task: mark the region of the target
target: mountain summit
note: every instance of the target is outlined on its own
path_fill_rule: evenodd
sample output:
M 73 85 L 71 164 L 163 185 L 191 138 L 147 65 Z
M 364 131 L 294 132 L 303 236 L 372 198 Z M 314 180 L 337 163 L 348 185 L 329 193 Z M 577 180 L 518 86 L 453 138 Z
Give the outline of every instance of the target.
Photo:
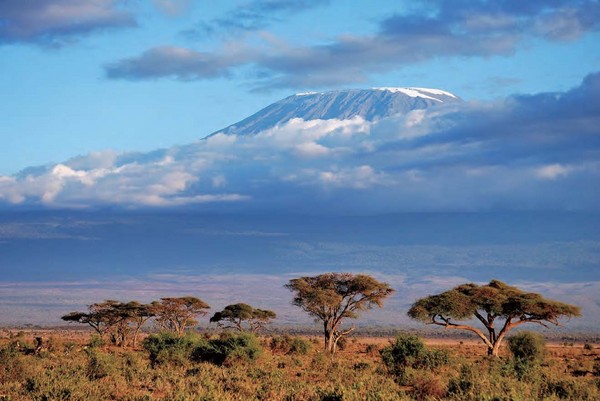
M 416 88 L 374 88 L 370 89 L 359 89 L 341 90 L 319 93 L 315 92 L 299 93 L 288 97 L 270 105 L 251 116 L 235 124 L 213 133 L 209 137 L 218 133 L 241 135 L 252 135 L 264 130 L 284 123 L 294 118 L 300 118 L 304 120 L 327 119 L 337 119 L 344 120 L 359 116 L 368 121 L 372 121 L 399 114 L 404 114 L 412 110 L 423 109 L 443 103 L 461 101 L 458 97 L 448 92 L 438 89 Z

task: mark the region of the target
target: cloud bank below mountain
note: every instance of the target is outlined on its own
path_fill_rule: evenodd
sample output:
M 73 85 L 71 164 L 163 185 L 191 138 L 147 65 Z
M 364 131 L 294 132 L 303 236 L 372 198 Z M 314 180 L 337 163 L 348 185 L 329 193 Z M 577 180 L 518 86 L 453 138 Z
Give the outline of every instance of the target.
M 310 120 L 294 119 L 251 136 L 218 134 L 192 144 L 146 153 L 119 154 L 109 151 L 94 153 L 42 168 L 32 168 L 13 176 L 0 176 L 0 203 L 4 208 L 19 207 L 86 208 L 112 206 L 131 208 L 158 207 L 190 207 L 204 210 L 369 213 L 412 211 L 534 210 L 597 210 L 600 203 L 600 174 L 600 72 L 585 78 L 580 86 L 566 92 L 511 97 L 500 101 L 455 103 L 370 122 L 358 117 L 347 120 Z

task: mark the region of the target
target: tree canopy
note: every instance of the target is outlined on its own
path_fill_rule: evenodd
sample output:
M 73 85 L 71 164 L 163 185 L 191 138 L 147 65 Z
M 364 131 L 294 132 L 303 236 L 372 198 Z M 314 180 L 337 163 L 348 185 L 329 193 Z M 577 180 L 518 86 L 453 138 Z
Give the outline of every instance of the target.
M 420 299 L 414 303 L 408 312 L 409 317 L 426 323 L 438 325 L 451 329 L 460 329 L 470 331 L 478 335 L 487 346 L 489 355 L 497 356 L 500 345 L 508 331 L 524 323 L 536 323 L 546 327 L 550 324 L 559 326 L 559 318 L 564 317 L 570 318 L 580 316 L 580 307 L 545 298 L 539 294 L 525 291 L 493 279 L 488 285 L 479 285 L 472 283 L 460 285 L 448 291 Z M 460 320 L 475 319 L 479 321 L 487 331 L 487 336 L 483 331 L 472 325 L 456 323 L 452 320 Z M 500 327 L 496 326 L 498 318 L 501 322 Z
M 210 306 L 199 298 L 188 296 L 176 298 L 171 297 L 167 298 L 161 298 L 161 301 L 156 301 L 152 302 L 152 310 L 155 315 L 155 321 L 162 329 L 176 333 L 181 337 L 187 327 L 195 325 L 198 322 L 194 319 L 199 316 L 205 316 Z
M 210 319 L 210 323 L 216 323 L 223 328 L 232 328 L 241 331 L 249 331 L 255 333 L 260 330 L 273 319 L 276 318 L 275 312 L 256 308 L 244 303 L 238 303 L 236 304 L 228 305 L 221 311 L 214 314 Z
M 360 311 L 383 306 L 383 300 L 389 296 L 394 290 L 386 283 L 379 282 L 371 276 L 359 274 L 355 275 L 348 273 L 327 273 L 312 277 L 303 277 L 290 280 L 285 287 L 295 293 L 292 303 L 323 323 L 325 349 L 331 352 L 335 352 L 338 340 L 353 331 L 354 327 L 345 330 L 340 330 L 341 322 L 347 318 L 357 318 Z
M 124 302 L 109 300 L 89 305 L 88 312 L 75 311 L 62 316 L 62 320 L 69 322 L 75 322 L 89 325 L 102 337 L 109 336 L 110 342 L 116 345 L 125 346 L 129 341 L 135 347 L 140 329 L 149 319 L 154 318 L 157 324 L 161 329 L 173 332 L 182 337 L 186 328 L 197 323 L 194 317 L 206 315 L 210 305 L 195 297 L 188 296 L 176 298 L 162 298 L 149 304 L 142 304 L 136 301 Z
M 124 346 L 131 337 L 133 347 L 135 347 L 139 330 L 144 323 L 154 315 L 150 306 L 133 301 L 125 303 L 113 300 L 106 300 L 106 301 L 92 304 L 88 308 L 88 312 L 72 312 L 66 315 L 62 316 L 62 320 L 69 322 L 75 322 L 89 325 L 102 337 L 109 335 L 111 343 L 117 345 Z

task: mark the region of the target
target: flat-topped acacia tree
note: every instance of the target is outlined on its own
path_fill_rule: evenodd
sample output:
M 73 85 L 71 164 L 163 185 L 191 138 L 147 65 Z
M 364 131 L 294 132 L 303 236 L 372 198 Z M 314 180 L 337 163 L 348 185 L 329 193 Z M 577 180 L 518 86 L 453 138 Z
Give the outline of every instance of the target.
M 88 308 L 88 312 L 72 312 L 66 315 L 62 316 L 62 320 L 69 322 L 75 322 L 89 325 L 102 337 L 108 334 L 113 345 L 125 346 L 130 338 L 132 338 L 132 347 L 136 346 L 138 334 L 143 324 L 152 317 L 154 316 L 151 306 L 134 301 L 125 303 L 114 300 L 106 300 L 106 301 L 92 304 Z
M 231 328 L 240 331 L 248 331 L 254 333 L 258 332 L 274 319 L 276 318 L 276 313 L 272 311 L 255 308 L 245 303 L 238 303 L 236 304 L 228 305 L 221 311 L 214 314 L 210 319 L 210 323 L 217 323 L 218 326 L 225 329 Z
M 478 335 L 487 346 L 489 355 L 498 356 L 498 351 L 503 339 L 510 330 L 525 323 L 536 323 L 548 328 L 548 324 L 559 325 L 558 319 L 562 317 L 572 318 L 580 316 L 580 307 L 544 298 L 540 294 L 528 292 L 493 279 L 488 285 L 479 285 L 471 283 L 460 285 L 448 291 L 417 300 L 408 311 L 408 316 L 426 323 L 439 325 L 449 329 L 458 329 L 470 331 Z M 475 319 L 482 323 L 487 333 L 472 325 L 456 323 L 452 320 L 460 320 Z
M 359 274 L 355 275 L 348 273 L 327 273 L 312 277 L 302 277 L 291 280 L 284 286 L 295 293 L 292 303 L 323 323 L 325 350 L 334 353 L 339 339 L 353 331 L 354 327 L 348 329 L 344 331 L 339 330 L 343 320 L 347 318 L 358 318 L 358 312 L 375 307 L 382 307 L 384 299 L 388 297 L 394 290 L 386 283 L 379 282 L 371 276 Z
M 205 316 L 210 306 L 205 302 L 198 298 L 190 296 L 185 296 L 176 298 L 174 297 L 161 298 L 161 301 L 154 301 L 151 305 L 151 309 L 157 324 L 161 329 L 176 333 L 180 338 L 184 333 L 186 328 L 197 324 L 196 316 Z

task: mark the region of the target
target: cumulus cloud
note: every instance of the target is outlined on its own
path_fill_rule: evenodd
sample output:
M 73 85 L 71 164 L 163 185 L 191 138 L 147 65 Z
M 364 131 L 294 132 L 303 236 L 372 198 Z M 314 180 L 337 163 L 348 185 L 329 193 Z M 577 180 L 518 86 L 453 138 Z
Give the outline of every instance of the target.
M 396 70 L 404 66 L 442 57 L 485 57 L 497 55 L 510 55 L 532 39 L 564 42 L 574 40 L 589 32 L 597 31 L 600 26 L 600 4 L 594 0 L 559 0 L 550 2 L 528 1 L 526 6 L 513 1 L 498 2 L 463 0 L 449 2 L 439 1 L 412 2 L 407 12 L 392 15 L 381 20 L 375 33 L 362 35 L 345 34 L 318 45 L 302 46 L 284 42 L 263 32 L 258 37 L 263 43 L 258 47 L 256 37 L 252 36 L 246 41 L 227 42 L 222 48 L 209 52 L 179 48 L 175 51 L 161 53 L 161 57 L 155 57 L 163 48 L 152 48 L 141 55 L 116 62 L 106 67 L 108 78 L 135 79 L 174 77 L 178 79 L 203 79 L 227 76 L 238 70 L 249 68 L 254 71 L 253 86 L 257 91 L 275 88 L 317 87 L 366 82 L 368 74 Z M 272 8 L 279 11 L 315 5 L 322 2 L 287 2 L 275 1 L 271 2 L 254 2 L 221 20 L 213 21 L 207 29 L 217 26 L 248 31 L 259 29 L 266 22 L 262 15 L 271 15 L 262 8 Z M 231 56 L 231 46 L 236 46 L 236 57 Z M 206 72 L 207 64 L 213 65 L 214 71 Z M 149 75 L 148 70 L 157 70 Z
M 136 26 L 135 17 L 121 7 L 126 2 L 122 0 L 2 0 L 0 4 L 0 43 L 35 43 L 50 46 L 59 46 L 74 40 L 83 35 L 110 28 L 118 28 Z
M 109 204 L 130 207 L 162 207 L 190 205 L 201 208 L 247 210 L 287 210 L 344 213 L 367 213 L 400 211 L 522 209 L 597 210 L 600 203 L 600 186 L 591 184 L 600 180 L 600 72 L 586 77 L 580 86 L 566 92 L 511 97 L 501 101 L 452 103 L 369 122 L 357 117 L 346 120 L 304 120 L 296 118 L 253 135 L 217 134 L 192 144 L 144 154 L 93 153 L 41 170 L 32 169 L 13 177 L 0 177 L 0 198 L 5 205 L 96 206 Z

